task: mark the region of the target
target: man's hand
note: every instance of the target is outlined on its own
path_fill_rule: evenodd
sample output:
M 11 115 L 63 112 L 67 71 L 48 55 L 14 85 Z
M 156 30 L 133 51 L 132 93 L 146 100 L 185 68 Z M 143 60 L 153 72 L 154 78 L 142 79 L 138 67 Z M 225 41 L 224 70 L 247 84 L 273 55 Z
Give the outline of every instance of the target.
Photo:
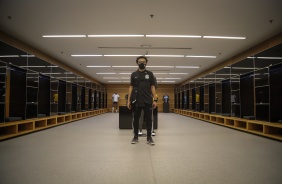
M 154 110 L 157 106 L 157 103 L 158 102 L 154 101 L 152 106 Z
M 127 103 L 127 108 L 130 109 L 131 109 L 131 104 L 129 100 Z

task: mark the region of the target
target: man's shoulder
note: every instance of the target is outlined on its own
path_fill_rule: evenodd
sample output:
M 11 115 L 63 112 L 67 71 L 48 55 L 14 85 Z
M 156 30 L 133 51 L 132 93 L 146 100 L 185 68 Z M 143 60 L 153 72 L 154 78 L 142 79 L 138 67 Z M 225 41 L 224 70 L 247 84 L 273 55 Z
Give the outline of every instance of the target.
M 147 73 L 153 75 L 153 72 L 152 72 L 148 70 L 146 70 Z

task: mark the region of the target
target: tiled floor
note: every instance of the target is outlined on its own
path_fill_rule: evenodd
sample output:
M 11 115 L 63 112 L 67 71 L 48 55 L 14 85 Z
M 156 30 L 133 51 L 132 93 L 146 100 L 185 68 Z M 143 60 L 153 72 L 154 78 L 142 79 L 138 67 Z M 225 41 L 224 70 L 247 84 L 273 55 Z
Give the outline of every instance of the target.
M 0 184 L 7 184 L 124 184 L 183 184 L 267 184 L 282 184 L 282 143 L 277 141 L 216 125 L 171 113 L 159 113 L 159 128 L 154 138 L 156 146 L 147 146 L 145 137 L 140 137 L 138 145 L 129 144 L 133 136 L 132 130 L 119 130 L 118 113 L 108 113 L 102 115 L 74 122 L 53 128 L 12 139 L 0 142 Z

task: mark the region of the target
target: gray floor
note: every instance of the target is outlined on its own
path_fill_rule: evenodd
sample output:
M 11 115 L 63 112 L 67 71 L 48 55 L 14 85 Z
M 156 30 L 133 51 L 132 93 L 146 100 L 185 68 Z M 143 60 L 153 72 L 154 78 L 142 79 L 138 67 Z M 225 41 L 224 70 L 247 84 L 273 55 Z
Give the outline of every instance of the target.
M 152 184 L 227 184 L 282 184 L 282 143 L 277 141 L 242 132 L 175 114 L 159 113 L 159 128 L 154 138 L 156 146 L 148 146 L 144 137 L 140 137 L 139 143 L 135 145 L 130 144 L 132 137 L 132 130 L 118 130 L 118 113 L 109 113 L 97 116 L 35 133 L 0 142 L 0 184 L 97 184 L 101 183 L 118 184 L 137 184 L 141 183 Z

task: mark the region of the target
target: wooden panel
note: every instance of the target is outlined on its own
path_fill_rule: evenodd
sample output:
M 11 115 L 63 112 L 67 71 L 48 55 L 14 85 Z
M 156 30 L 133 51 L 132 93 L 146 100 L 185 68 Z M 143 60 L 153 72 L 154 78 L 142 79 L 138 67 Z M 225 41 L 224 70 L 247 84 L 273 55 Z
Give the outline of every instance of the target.
M 111 112 L 112 102 L 112 96 L 114 93 L 118 93 L 120 97 L 118 105 L 121 106 L 125 106 L 126 104 L 125 95 L 128 94 L 129 88 L 129 83 L 128 85 L 122 84 L 110 84 L 105 86 L 107 89 L 107 95 L 108 97 L 107 102 L 107 106 L 110 111 L 108 112 Z M 158 85 L 157 94 L 159 98 L 158 105 L 158 112 L 163 112 L 163 102 L 162 98 L 165 94 L 169 95 L 170 98 L 169 103 L 171 112 L 174 107 L 174 91 L 175 85 L 173 85 L 167 84 L 169 85 L 164 84 L 160 84 Z

